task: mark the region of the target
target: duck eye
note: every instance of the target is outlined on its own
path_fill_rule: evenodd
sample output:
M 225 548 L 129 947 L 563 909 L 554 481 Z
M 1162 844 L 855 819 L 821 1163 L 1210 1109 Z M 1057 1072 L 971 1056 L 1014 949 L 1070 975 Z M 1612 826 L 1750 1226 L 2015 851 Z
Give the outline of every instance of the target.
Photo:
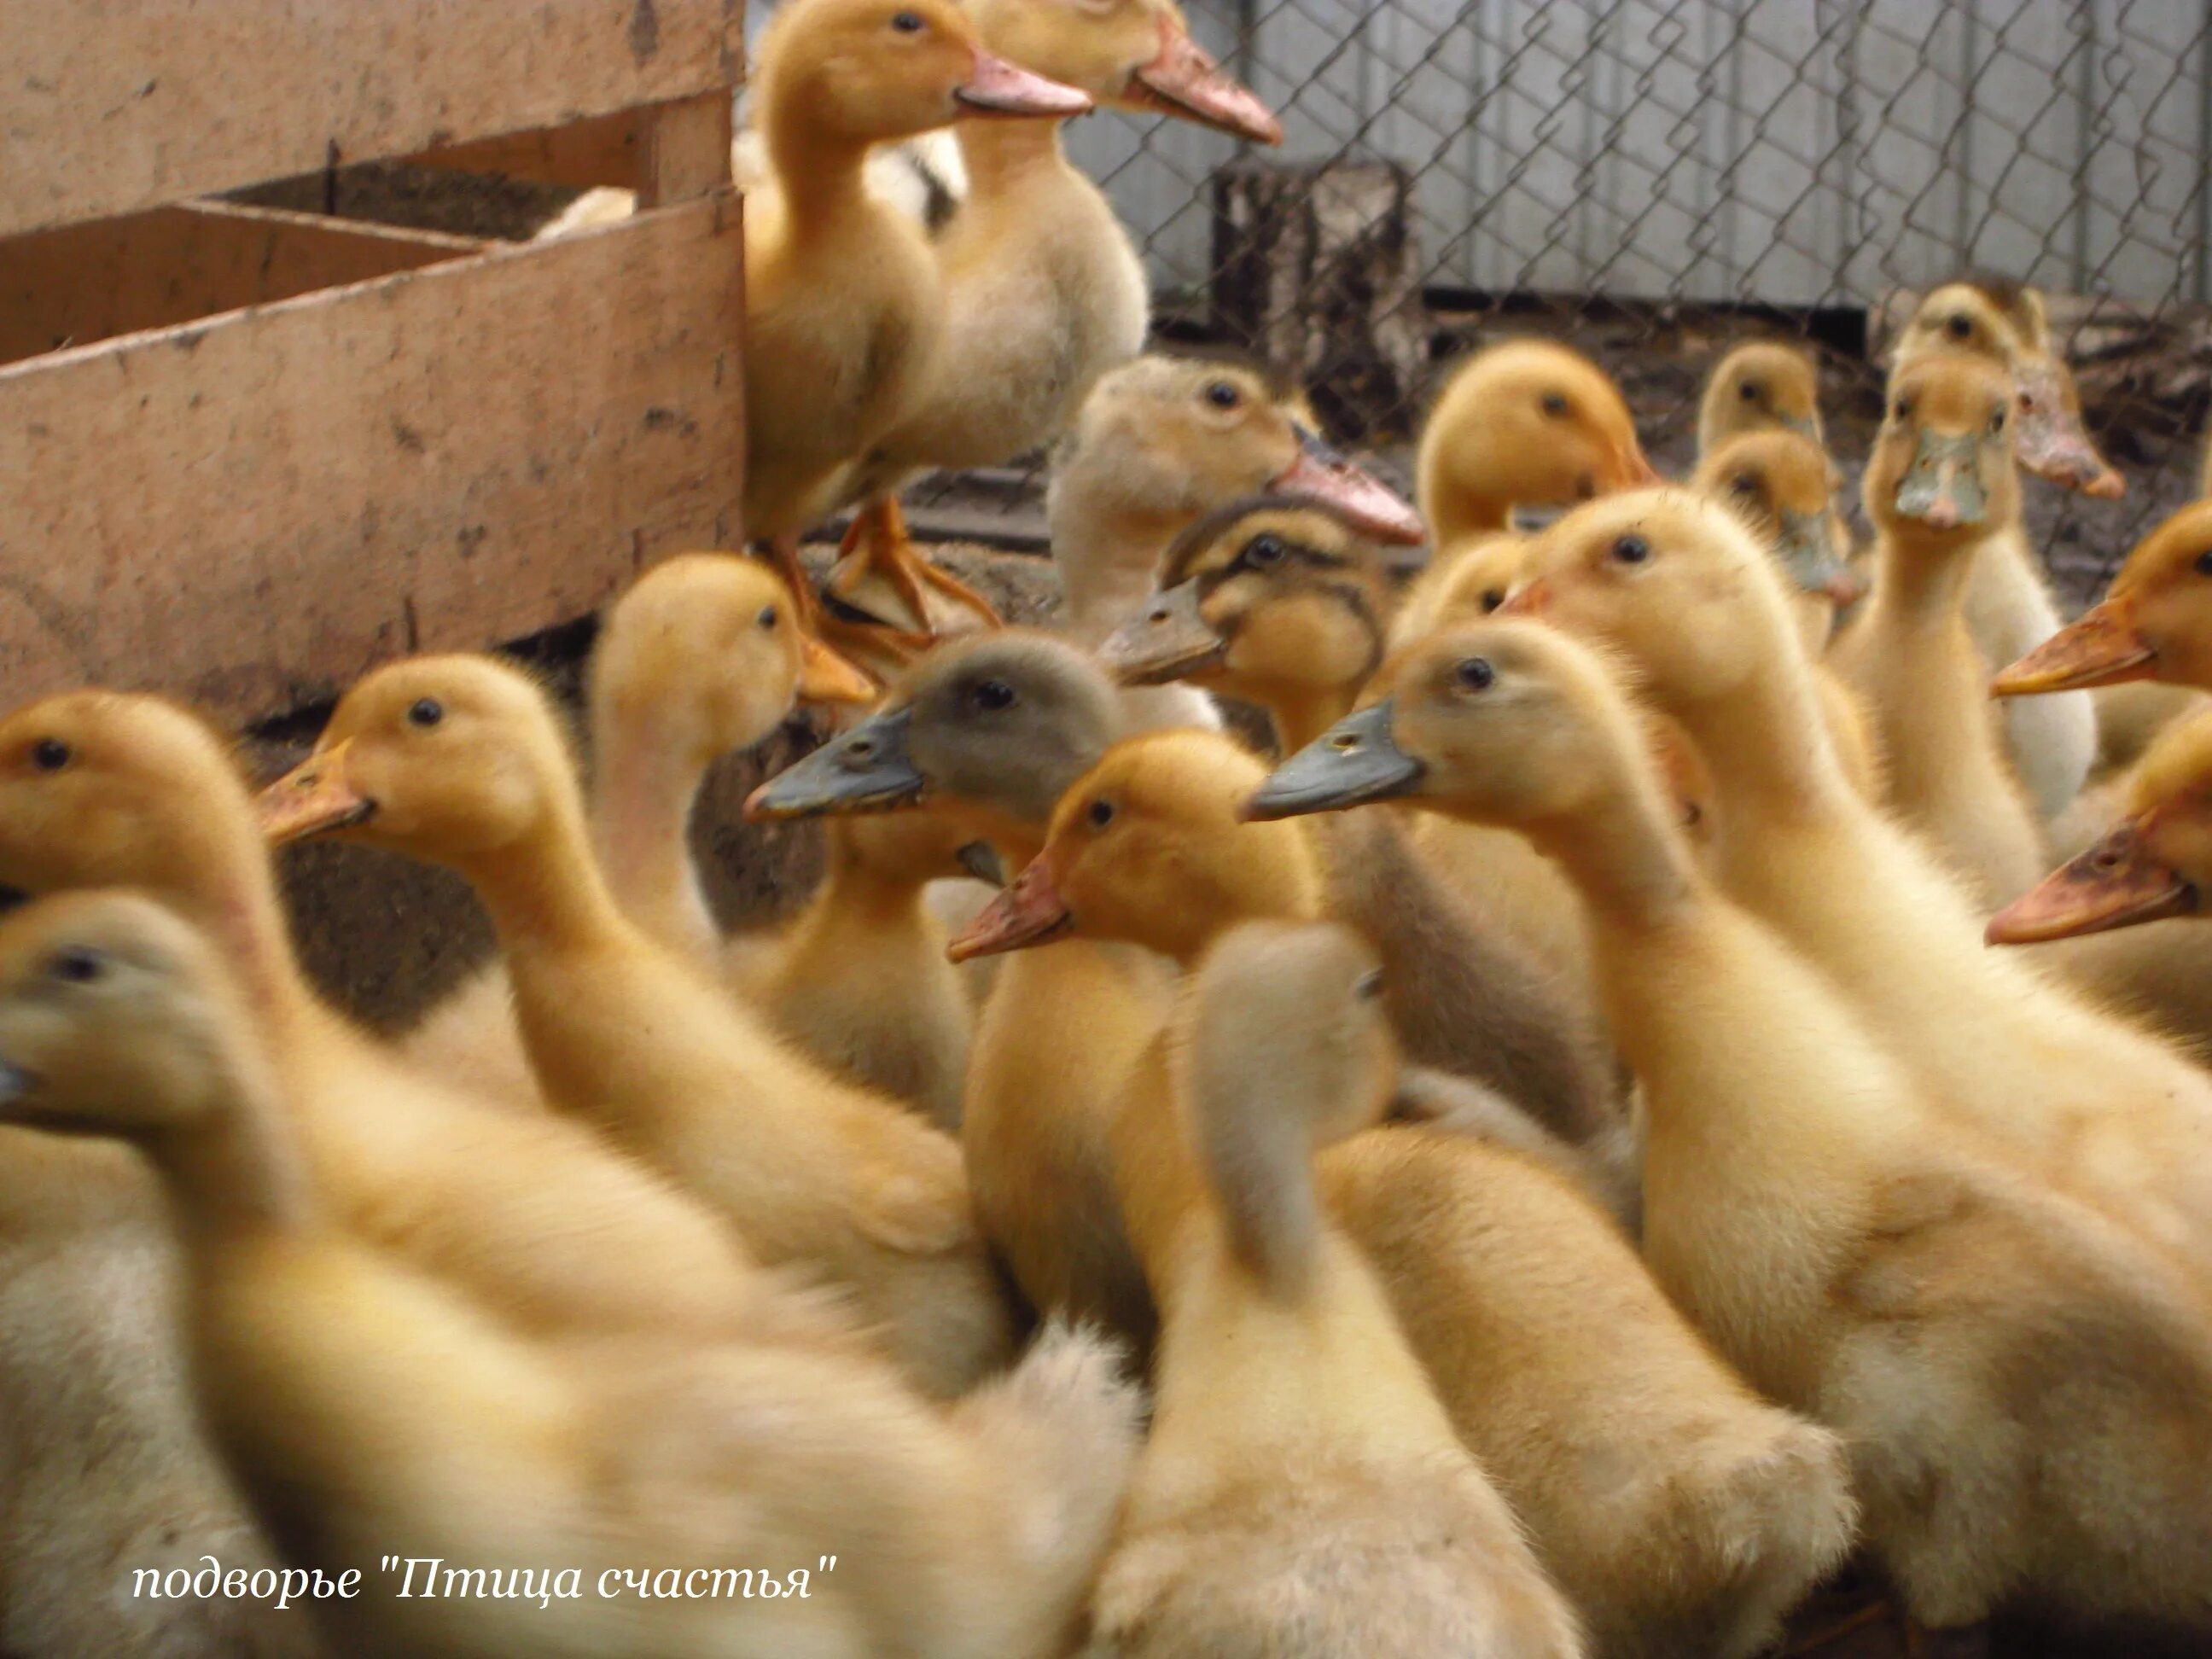
M 1617 562 L 1632 565 L 1643 563 L 1649 559 L 1651 550 L 1648 541 L 1639 535 L 1629 534 L 1616 538 L 1610 550 L 1612 557 Z
M 1480 597 L 1482 608 L 1486 613 L 1493 612 L 1504 604 L 1506 594 L 1502 588 L 1492 587 L 1483 590 Z
M 1756 495 L 1759 488 L 1758 479 L 1754 475 L 1746 472 L 1738 474 L 1732 479 L 1730 488 L 1735 494 L 1741 496 L 1749 497 Z
M 62 947 L 46 963 L 46 975 L 55 981 L 70 983 L 87 983 L 100 980 L 106 972 L 106 961 L 100 952 L 88 947 L 73 945 Z
M 894 15 L 890 20 L 890 27 L 896 32 L 910 34 L 921 33 L 925 27 L 923 19 L 916 13 L 902 10 Z
M 971 691 L 971 699 L 975 707 L 986 711 L 1000 711 L 1011 706 L 1018 700 L 1013 688 L 1003 680 L 988 679 L 977 684 Z
M 407 711 L 407 718 L 410 723 L 418 727 L 427 728 L 437 726 L 442 720 L 445 712 L 441 703 L 434 698 L 424 697 L 416 701 Z
M 1746 403 L 1757 402 L 1763 394 L 1763 388 L 1756 382 L 1747 380 L 1740 385 L 1739 398 Z
M 1973 331 L 1972 321 L 1964 314 L 1954 314 L 1948 319 L 1945 325 L 1947 332 L 1953 339 L 1963 341 L 1968 338 Z
M 1087 822 L 1093 830 L 1103 830 L 1112 822 L 1115 815 L 1115 808 L 1112 803 L 1102 798 L 1095 799 L 1089 805 L 1085 815 Z
M 1470 657 L 1461 660 L 1455 665 L 1453 672 L 1455 681 L 1463 688 L 1475 691 L 1486 690 L 1495 682 L 1495 671 L 1488 659 L 1479 657 Z
M 761 609 L 756 618 L 757 625 L 763 630 L 773 631 L 779 625 L 780 615 L 777 606 L 771 604 Z
M 1363 1000 L 1371 1000 L 1380 994 L 1383 988 L 1383 971 L 1378 968 L 1362 974 L 1353 987 L 1355 997 Z
M 1553 418 L 1564 418 L 1570 413 L 1570 407 L 1567 398 L 1562 394 L 1556 392 L 1544 393 L 1540 400 L 1540 406 L 1544 416 Z
M 1989 431 L 1993 436 L 2003 433 L 2006 422 L 2006 412 L 2001 407 L 1992 414 L 1989 425 Z
M 1216 380 L 1207 385 L 1203 394 L 1206 401 L 1215 408 L 1226 410 L 1237 408 L 1243 401 L 1242 393 L 1236 386 L 1227 380 Z
M 2212 576 L 2212 549 L 2198 554 L 2194 562 L 2194 568 L 2199 575 Z
M 72 750 L 67 744 L 58 739 L 50 737 L 40 739 L 32 745 L 29 753 L 33 763 L 41 771 L 56 772 L 66 767 L 72 757 Z
M 1285 550 L 1281 541 L 1273 534 L 1264 534 L 1255 538 L 1245 546 L 1242 557 L 1244 562 L 1256 566 L 1269 566 L 1279 562 L 1285 556 Z
M 1914 412 L 1914 401 L 1909 398 L 1900 398 L 1894 404 L 1893 409 L 1893 419 L 1901 422 L 1910 419 Z

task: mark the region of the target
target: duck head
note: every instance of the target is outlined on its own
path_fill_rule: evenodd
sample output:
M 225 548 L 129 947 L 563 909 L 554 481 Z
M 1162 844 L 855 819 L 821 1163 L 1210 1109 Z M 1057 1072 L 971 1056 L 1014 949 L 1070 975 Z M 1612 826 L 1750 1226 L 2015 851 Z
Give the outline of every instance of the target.
M 2198 501 L 2160 524 L 2130 555 L 2102 602 L 1998 675 L 1991 686 L 1996 696 L 2012 696 L 2088 688 L 2147 678 L 2212 690 L 2212 501 Z

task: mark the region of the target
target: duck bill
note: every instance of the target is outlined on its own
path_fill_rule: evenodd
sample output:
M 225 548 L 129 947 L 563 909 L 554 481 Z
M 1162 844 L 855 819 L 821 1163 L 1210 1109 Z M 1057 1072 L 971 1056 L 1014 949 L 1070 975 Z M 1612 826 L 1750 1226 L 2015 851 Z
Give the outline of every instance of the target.
M 1632 441 L 1628 450 L 1618 459 L 1614 480 L 1608 492 L 1660 485 L 1666 482 L 1665 477 L 1654 467 L 1638 443 Z
M 1826 513 L 1784 512 L 1777 545 L 1778 556 L 1785 571 L 1802 591 L 1825 598 L 1840 607 L 1850 605 L 1864 595 L 1864 584 L 1834 552 Z
M 927 779 L 914 765 L 907 751 L 912 709 L 902 708 L 869 717 L 757 787 L 745 802 L 744 817 L 753 822 L 782 821 L 839 814 L 884 811 L 920 805 L 927 796 Z
M 1270 821 L 1347 808 L 1407 795 L 1417 787 L 1426 769 L 1397 747 L 1392 732 L 1393 702 L 1388 698 L 1352 714 L 1285 761 L 1245 804 L 1239 815 L 1247 821 Z
M 966 116 L 1065 118 L 1085 113 L 1095 106 L 1092 99 L 1082 90 L 1030 72 L 991 53 L 978 51 L 972 72 L 952 94 Z
M 1275 115 L 1253 92 L 1221 70 L 1217 61 L 1171 20 L 1161 19 L 1160 49 L 1154 59 L 1133 71 L 1125 89 L 1125 98 L 1132 105 L 1201 125 L 1237 137 L 1273 146 L 1283 143 L 1283 131 Z
M 2006 696 L 2084 690 L 2156 678 L 2156 651 L 2133 624 L 2124 602 L 2109 600 L 2099 605 L 1998 674 L 1990 685 L 1993 696 Z
M 1897 487 L 1893 504 L 1900 515 L 1918 520 L 1931 529 L 1947 531 L 1979 525 L 1986 517 L 1986 501 L 1978 474 L 1978 439 L 1974 435 L 1924 432 L 1920 435 L 1912 465 Z
M 857 705 L 871 702 L 880 694 L 877 684 L 861 669 L 811 635 L 802 635 L 800 672 L 797 687 L 798 700 L 809 703 Z
M 1220 665 L 1229 645 L 1201 615 L 1202 595 L 1195 578 L 1155 594 L 1143 611 L 1115 630 L 1099 647 L 1099 659 L 1108 672 L 1126 686 L 1158 684 L 1184 679 Z
M 2138 824 L 2131 820 L 2118 826 L 2091 848 L 2048 876 L 2040 884 L 1996 914 L 1987 925 L 1986 938 L 1993 945 L 2029 944 L 2075 937 L 2194 913 L 2197 908 L 2197 891 L 2190 881 L 2149 855 L 2142 844 Z
M 1058 887 L 1048 854 L 1039 854 L 1012 883 L 996 896 L 945 948 L 948 960 L 956 963 L 1048 944 L 1074 931 L 1074 919 Z
M 2076 403 L 2055 366 L 2022 369 L 2015 378 L 2026 401 L 2015 422 L 2015 453 L 2021 466 L 2053 483 L 2100 499 L 2118 499 L 2125 494 L 2125 481 L 2094 447 L 2081 420 Z
M 1552 591 L 1546 578 L 1537 577 L 1526 581 L 1512 591 L 1493 613 L 1497 616 L 1541 619 L 1551 608 Z
M 1416 509 L 1387 485 L 1336 451 L 1317 434 L 1301 426 L 1297 429 L 1301 450 L 1291 466 L 1270 482 L 1267 493 L 1302 497 L 1330 507 L 1364 533 L 1382 541 L 1411 546 L 1425 539 L 1426 528 Z
M 358 793 L 347 776 L 348 739 L 320 750 L 260 792 L 256 800 L 257 816 L 266 842 L 272 846 L 337 832 L 365 823 L 375 814 L 374 802 Z

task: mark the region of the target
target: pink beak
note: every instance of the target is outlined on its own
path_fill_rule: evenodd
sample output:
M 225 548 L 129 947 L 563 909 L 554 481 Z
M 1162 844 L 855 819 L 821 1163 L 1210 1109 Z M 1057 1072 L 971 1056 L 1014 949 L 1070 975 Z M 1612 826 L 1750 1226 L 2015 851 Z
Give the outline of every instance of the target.
M 1092 99 L 1079 89 L 1032 73 L 993 54 L 978 50 L 969 77 L 954 90 L 954 97 L 968 114 L 986 116 L 1065 118 L 1085 113 L 1095 106 Z
M 1154 59 L 1133 72 L 1125 92 L 1130 102 L 1261 143 L 1278 145 L 1283 142 L 1283 131 L 1275 115 L 1254 93 L 1222 70 L 1215 60 L 1171 19 L 1160 19 L 1160 51 Z

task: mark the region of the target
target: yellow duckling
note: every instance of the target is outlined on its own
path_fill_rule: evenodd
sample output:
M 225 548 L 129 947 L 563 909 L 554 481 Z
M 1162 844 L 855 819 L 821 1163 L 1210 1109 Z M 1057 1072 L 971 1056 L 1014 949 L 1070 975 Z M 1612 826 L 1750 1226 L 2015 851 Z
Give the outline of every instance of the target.
M 1818 404 L 1818 373 L 1811 355 L 1799 347 L 1761 340 L 1736 347 L 1722 358 L 1710 374 L 1700 405 L 1698 447 L 1701 467 L 1733 438 L 1778 430 L 1792 433 L 1826 449 Z
M 601 866 L 625 912 L 664 945 L 719 969 L 726 946 L 693 861 L 688 831 L 695 800 L 714 761 L 765 739 L 799 702 L 870 702 L 874 689 L 863 675 L 805 633 L 790 592 L 771 568 L 726 553 L 694 553 L 672 556 L 641 576 L 608 611 L 590 662 L 587 700 L 594 766 L 590 816 Z M 519 1109 L 541 1109 L 544 1102 L 514 1018 L 512 983 L 496 961 L 434 1008 L 398 1042 L 401 1053 L 427 1073 Z
M 1638 440 L 1630 410 L 1611 377 L 1588 359 L 1554 342 L 1522 338 L 1480 351 L 1445 384 L 1423 425 L 1417 460 L 1419 501 L 1437 546 L 1446 549 L 1478 532 L 1510 530 L 1515 506 L 1561 506 L 1658 480 Z
M 1194 1653 L 1294 1652 L 1316 1659 L 1443 1652 L 1564 1659 L 1584 1651 L 1573 1613 L 1545 1577 L 1504 1500 L 1463 1447 L 1401 1332 L 1374 1269 L 1322 1212 L 1311 1165 L 1316 1149 L 1374 1121 L 1386 1105 L 1391 1080 L 1388 1029 L 1371 1005 L 1374 962 L 1351 937 L 1336 931 L 1255 924 L 1231 932 L 1208 955 L 1181 1002 L 1170 1110 L 1129 1109 L 1116 1130 L 1115 1185 L 1164 1315 L 1152 1425 L 1095 1601 L 1098 1651 L 1127 1659 L 1172 1659 Z
M 154 697 L 88 690 L 46 698 L 0 720 L 0 882 L 33 894 L 125 885 L 156 897 L 205 930 L 224 952 L 268 1043 L 310 1174 L 337 1219 L 373 1245 L 524 1329 L 549 1334 L 726 1334 L 757 1304 L 757 1281 L 727 1228 L 702 1207 L 575 1124 L 503 1111 L 413 1069 L 321 1000 L 300 967 L 250 795 L 227 744 L 194 715 Z
M 1329 1213 L 1382 1276 L 1397 1316 L 1462 1439 L 1514 1504 L 1547 1568 L 1583 1613 L 1601 1653 L 1749 1655 L 1770 1641 L 1782 1614 L 1848 1545 L 1850 1510 L 1837 1447 L 1826 1433 L 1756 1400 L 1694 1339 L 1606 1218 L 1547 1160 L 1506 1144 L 1395 1126 L 1355 1133 L 1322 1152 L 1316 1174 Z M 1243 922 L 1309 922 L 1317 916 L 1322 884 L 1301 825 L 1243 823 L 1239 810 L 1265 776 L 1264 767 L 1217 733 L 1148 733 L 1113 748 L 1061 800 L 1042 852 L 958 942 L 959 951 L 1048 945 L 1047 957 L 1097 938 L 1125 939 L 1175 955 L 1193 986 Z M 1164 1034 L 1124 1085 L 1109 1144 L 1117 1170 L 1176 1140 L 1158 1118 L 1172 1093 L 1175 1037 Z M 1173 1182 L 1158 1179 L 1122 1213 L 1150 1267 L 1157 1249 L 1147 1231 L 1170 1217 Z M 1280 1032 L 1276 1049 L 1296 1057 L 1344 1011 L 1341 997 L 1296 1010 L 1306 1028 Z M 1297 1061 L 1252 1066 L 1246 1085 L 1279 1096 L 1301 1073 Z
M 1018 1370 L 946 1413 L 930 1407 L 867 1355 L 762 1334 L 751 1343 L 672 1344 L 660 1336 L 533 1336 L 358 1237 L 331 1213 L 283 1097 L 282 1073 L 221 950 L 177 918 L 137 896 L 92 892 L 40 902 L 0 927 L 0 1120 L 130 1141 L 149 1160 L 172 1199 L 188 1285 L 192 1372 L 210 1428 L 295 1565 L 361 1577 L 356 1595 L 307 1603 L 328 1620 L 333 1651 L 480 1659 L 525 1651 L 578 1658 L 702 1652 L 1053 1659 L 1065 1651 L 1109 1532 L 1135 1441 L 1134 1399 L 1097 1343 L 1050 1334 Z M 393 1552 L 430 1562 L 431 1582 L 382 1572 Z M 653 1596 L 623 1586 L 626 1571 L 682 1588 Z M 784 1594 L 752 1589 L 765 1572 Z
M 2027 890 L 2047 865 L 2047 850 L 2033 805 L 2008 761 L 1984 691 L 1990 669 L 1976 647 L 1965 616 L 1966 593 L 1978 560 L 1991 556 L 1996 539 L 2020 534 L 2020 493 L 2012 449 L 2012 390 L 2002 372 L 1964 354 L 1923 356 L 1893 377 L 1887 415 L 1864 474 L 1865 509 L 1877 532 L 1875 594 L 1837 642 L 1832 659 L 1872 715 L 1886 764 L 1888 802 L 1991 909 Z
M 1058 119 L 1091 108 L 1087 95 L 1024 70 L 982 49 L 975 25 L 951 0 L 810 0 L 778 9 L 759 45 L 753 87 L 772 187 L 748 200 L 745 257 L 746 534 L 774 543 L 793 592 L 811 596 L 797 557 L 797 537 L 830 508 L 851 467 L 912 408 L 935 372 L 944 335 L 945 299 L 938 258 L 922 226 L 867 189 L 864 167 L 872 146 L 938 129 L 971 114 Z
M 1995 280 L 1946 284 L 1929 293 L 1901 334 L 1893 355 L 1893 379 L 1920 359 L 1936 353 L 1975 355 L 2002 368 L 2013 380 L 2015 450 L 2021 466 L 2061 484 L 2100 498 L 2118 498 L 2125 483 L 2096 452 L 2080 422 L 2078 390 L 2051 338 L 2044 302 L 2036 290 Z M 1969 628 L 1985 661 L 1993 665 L 2011 662 L 2056 630 L 2061 622 L 2038 556 L 2017 529 L 1993 539 L 1974 562 L 1965 606 Z M 2097 708 L 2087 696 L 2009 705 L 2002 711 L 2007 745 L 2040 818 L 2054 820 L 2077 795 L 2098 754 Z
M 1913 1073 L 1933 1107 L 2020 1158 L 2042 1178 L 2068 1188 L 2212 1273 L 2212 1080 L 2169 1047 L 1984 947 L 1980 916 L 1921 844 L 1850 789 L 1826 735 L 1810 672 L 1771 560 L 1724 508 L 1685 492 L 1639 492 L 1579 508 L 1540 537 L 1533 582 L 1500 615 L 1529 599 L 1548 623 L 1623 653 L 1642 695 L 1677 720 L 1702 754 L 1717 798 L 1706 859 L 1726 896 L 1766 922 L 1823 973 Z
M 1765 542 L 1789 580 L 1786 589 L 1808 656 L 1817 661 L 1827 652 L 1840 611 L 1863 596 L 1865 588 L 1848 563 L 1848 549 L 1839 542 L 1832 502 L 1833 471 L 1818 444 L 1790 430 L 1766 430 L 1729 439 L 1705 455 L 1692 481 L 1693 487 L 1726 503 Z M 1838 676 L 1822 665 L 1815 675 L 1831 739 L 1853 786 L 1872 800 L 1882 799 L 1886 786 L 1882 755 L 1866 705 Z
M 894 492 L 919 469 L 994 466 L 1051 441 L 1065 429 L 1100 374 L 1141 351 L 1150 317 L 1144 265 L 1103 191 L 1065 156 L 1060 120 L 967 120 L 956 127 L 969 190 L 938 241 L 945 293 L 945 337 L 927 388 L 902 420 L 874 443 L 849 488 L 863 505 L 829 586 L 832 595 L 907 630 L 936 634 L 1000 621 L 987 601 L 920 559 L 906 536 Z M 1282 130 L 1264 104 L 1220 69 L 1194 38 L 1176 0 L 1108 0 L 1078 7 L 1040 0 L 983 0 L 968 11 L 987 47 L 1028 70 L 1081 89 L 1099 105 L 1188 119 L 1255 143 L 1279 143 Z
M 1391 988 L 1388 1003 L 1401 1040 L 1417 1062 L 1485 1081 L 1570 1142 L 1584 1143 L 1618 1127 L 1608 1056 L 1589 1004 L 1543 954 L 1555 917 L 1529 912 L 1571 897 L 1527 882 L 1522 860 L 1489 863 L 1482 885 L 1451 884 L 1414 848 L 1395 819 L 1375 816 L 1327 839 L 1330 896 L 1339 915 L 1363 930 L 1382 952 Z M 1127 684 L 1183 680 L 1266 708 L 1285 751 L 1300 748 L 1342 715 L 1384 656 L 1398 583 L 1395 556 L 1326 507 L 1279 497 L 1259 497 L 1231 505 L 1186 530 L 1164 556 L 1153 603 L 1102 647 L 1101 660 Z
M 820 887 L 790 925 L 764 940 L 744 937 L 731 942 L 732 979 L 783 1035 L 846 1078 L 912 1105 L 946 1132 L 957 1133 L 974 1018 L 967 989 L 943 952 L 947 933 L 924 896 L 929 882 L 966 875 L 997 884 L 1002 873 L 988 844 L 937 814 L 919 812 L 832 820 L 828 827 L 828 866 Z
M 1819 970 L 1719 891 L 1682 839 L 1629 705 L 1597 656 L 1547 629 L 1501 617 L 1435 637 L 1393 660 L 1359 711 L 1279 769 L 1247 809 L 1261 819 L 1389 799 L 1521 829 L 1567 869 L 1589 908 L 1611 1022 L 1644 1086 L 1648 1112 L 1645 1255 L 1674 1299 L 1765 1393 L 1818 1416 L 1842 1437 L 1868 1536 L 1912 1620 L 1925 1628 L 1969 1626 L 2019 1596 L 2092 1616 L 2150 1618 L 2201 1633 L 2212 1628 L 2212 1490 L 2198 1476 L 2212 1445 L 2212 1303 L 2169 1260 L 2094 1210 L 2061 1197 L 1949 1122 Z
M 2166 520 L 2133 549 L 2112 580 L 2104 599 L 1999 672 L 1990 688 L 1998 696 L 2014 697 L 2150 680 L 2212 691 L 2212 500 L 2190 504 Z
M 975 1228 L 955 1144 L 892 1103 L 836 1079 L 785 1047 L 693 961 L 660 944 L 623 914 L 593 858 L 573 765 L 546 698 L 524 675 L 482 657 L 410 659 L 372 673 L 343 697 L 312 756 L 261 796 L 262 823 L 272 842 L 325 833 L 448 865 L 469 880 L 489 911 L 506 953 L 524 1044 L 548 1103 L 599 1128 L 699 1195 L 731 1222 L 764 1262 L 813 1267 L 845 1288 L 913 1378 L 935 1394 L 955 1395 L 1006 1358 L 1012 1339 L 1007 1313 Z
M 1096 646 L 1145 606 L 1157 562 L 1176 536 L 1207 513 L 1255 493 L 1290 495 L 1331 505 L 1376 539 L 1418 544 L 1424 530 L 1413 508 L 1383 484 L 1329 449 L 1305 426 L 1299 392 L 1250 362 L 1231 357 L 1153 353 L 1102 376 L 1055 453 L 1047 503 L 1054 557 L 1065 595 L 1059 625 L 1085 646 Z M 1130 690 L 1121 696 L 1128 718 L 1139 727 L 1219 724 L 1209 699 L 1186 688 Z

